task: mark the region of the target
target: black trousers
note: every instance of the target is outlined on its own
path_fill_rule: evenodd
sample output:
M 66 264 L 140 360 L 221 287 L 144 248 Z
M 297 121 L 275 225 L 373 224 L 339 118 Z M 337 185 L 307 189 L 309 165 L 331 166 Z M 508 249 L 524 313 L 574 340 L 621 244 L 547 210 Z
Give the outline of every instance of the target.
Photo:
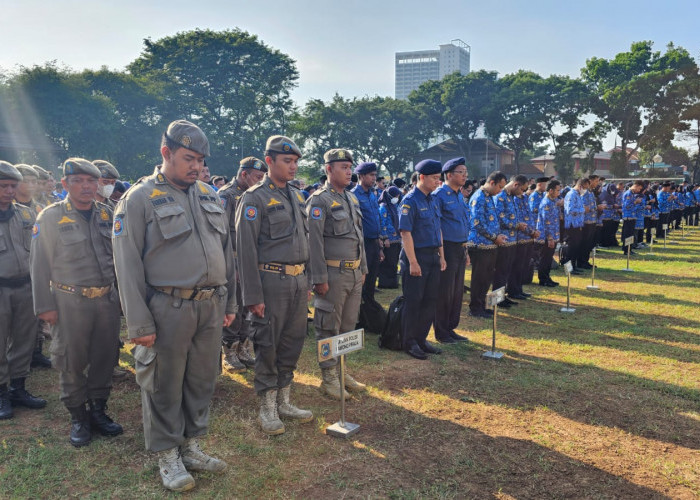
M 440 261 L 437 249 L 416 249 L 416 257 L 421 270 L 421 276 L 410 276 L 410 264 L 403 250 L 400 255 L 402 278 L 402 288 L 404 299 L 404 308 L 402 318 L 402 341 L 404 349 L 408 349 L 415 344 L 423 347 L 431 326 L 434 322 L 440 282 Z
M 522 268 L 523 272 L 521 276 L 521 286 L 520 290 L 522 291 L 522 285 L 531 284 L 533 279 L 534 269 L 536 269 L 538 260 L 538 249 L 534 241 L 530 241 L 522 245 L 525 247 L 525 258 L 524 256 L 525 263 Z
M 519 243 L 514 246 L 515 249 L 512 255 L 511 271 L 507 280 L 506 291 L 508 295 L 517 295 L 523 292 L 522 286 L 523 282 L 524 271 L 529 265 L 529 259 L 527 256 L 527 243 Z
M 378 288 L 388 288 L 393 289 L 398 288 L 399 283 L 398 274 L 397 275 L 399 256 L 401 248 L 401 243 L 393 243 L 387 248 L 383 248 L 384 260 L 379 264 L 378 277 Z
M 678 209 L 675 209 L 671 211 L 671 222 L 673 225 L 675 229 L 680 229 L 680 225 L 682 217 L 682 210 Z M 669 224 L 669 228 L 671 228 L 671 224 Z
M 646 232 L 645 235 L 645 239 L 646 243 L 650 243 L 652 238 L 652 228 L 656 228 L 656 225 L 651 216 L 645 216 L 644 221 L 644 227 Z
M 497 252 L 497 248 L 486 248 L 470 247 L 469 252 L 472 270 L 471 272 L 470 295 L 470 311 L 476 313 L 485 311 L 485 303 L 486 295 L 492 283 L 496 266 Z
M 439 293 L 434 324 L 435 338 L 440 339 L 447 339 L 449 335 L 459 324 L 462 307 L 464 288 L 464 280 L 466 265 L 466 247 L 461 243 L 443 241 L 444 254 L 447 267 L 440 275 Z
M 368 272 L 362 288 L 362 302 L 374 302 L 375 291 L 380 262 L 379 254 L 380 250 L 379 244 L 379 240 L 375 238 L 364 238 L 364 243 L 368 268 Z
M 496 290 L 507 285 L 515 259 L 517 249 L 515 243 L 507 246 L 506 245 L 498 247 L 496 265 L 493 280 L 492 290 Z
M 636 219 L 625 219 L 623 222 L 621 238 L 622 248 L 623 246 L 623 253 L 627 253 L 627 248 L 625 244 L 625 240 L 629 237 L 635 235 L 635 231 Z
M 555 248 L 550 248 L 546 242 L 543 244 L 538 244 L 539 250 L 538 277 L 539 283 L 543 283 L 547 282 L 551 280 L 550 276 L 552 260 L 555 252 Z
M 669 219 L 670 213 L 660 213 L 659 216 L 656 227 L 656 235 L 657 239 L 664 239 L 666 231 L 663 228 L 663 226 L 669 224 Z
M 565 240 L 567 247 L 566 251 L 562 259 L 562 264 L 571 261 L 572 265 L 576 268 L 577 260 L 577 256 L 579 255 L 582 237 L 582 228 L 567 228 L 565 231 Z
M 587 264 L 590 256 L 590 253 L 595 244 L 595 224 L 589 224 L 584 224 L 582 231 L 581 242 L 579 247 L 579 251 L 577 255 L 577 267 L 582 267 Z

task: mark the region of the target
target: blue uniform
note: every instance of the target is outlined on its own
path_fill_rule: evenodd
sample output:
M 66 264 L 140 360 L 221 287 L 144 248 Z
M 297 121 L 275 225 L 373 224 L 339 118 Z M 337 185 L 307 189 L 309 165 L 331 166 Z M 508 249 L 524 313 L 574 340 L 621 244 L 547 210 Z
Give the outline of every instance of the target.
M 636 193 L 632 192 L 630 188 L 623 193 L 622 200 L 622 215 L 623 219 L 637 219 L 637 214 L 638 208 L 641 203 L 636 203 L 639 198 Z
M 597 223 L 597 205 L 596 201 L 595 196 L 591 190 L 588 190 L 582 198 L 583 203 L 584 207 L 590 209 L 584 213 L 584 224 L 589 223 Z
M 399 230 L 411 232 L 414 248 L 438 248 L 442 243 L 440 221 L 440 211 L 434 197 L 425 194 L 417 188 L 413 188 L 403 199 L 399 216 Z
M 534 217 L 529 207 L 529 200 L 525 195 L 521 195 L 514 198 L 518 217 L 517 222 L 524 223 L 528 226 L 528 231 L 523 231 L 519 230 L 517 233 L 517 237 L 518 241 L 532 241 L 532 234 L 536 228 L 536 217 Z
M 501 233 L 506 235 L 506 244 L 512 244 L 517 241 L 516 228 L 518 222 L 514 196 L 509 195 L 504 188 L 495 198 L 495 199 L 499 222 L 501 229 Z
M 579 228 L 583 227 L 584 221 L 584 207 L 582 198 L 575 189 L 571 189 L 565 196 L 564 209 L 564 220 L 566 229 L 573 228 Z
M 554 253 L 554 248 L 550 248 L 546 241 L 552 240 L 556 243 L 560 238 L 560 229 L 559 208 L 557 205 L 557 200 L 550 199 L 549 196 L 545 196 L 540 205 L 537 218 L 537 229 L 540 233 L 538 240 L 544 244 L 540 246 L 540 252 L 538 266 L 538 278 L 541 285 L 545 285 L 548 283 L 553 283 L 550 276 L 552 258 Z
M 657 197 L 657 202 L 660 214 L 669 214 L 672 207 L 672 203 L 670 199 L 671 193 L 663 191 L 659 191 Z
M 365 191 L 363 187 L 358 183 L 351 191 L 355 194 L 359 202 L 362 213 L 363 225 L 363 233 L 365 238 L 372 239 L 379 238 L 380 230 L 379 205 L 377 196 L 374 190 Z
M 530 211 L 535 222 L 536 223 L 538 216 L 539 208 L 543 199 L 546 197 L 546 192 L 533 191 L 529 197 L 528 203 Z
M 379 205 L 380 223 L 381 224 L 380 231 L 380 237 L 383 239 L 387 239 L 391 242 L 397 242 L 401 241 L 401 237 L 397 228 L 395 228 L 390 214 L 389 213 L 389 208 L 385 205 Z
M 432 193 L 441 214 L 440 223 L 442 232 L 443 240 L 458 243 L 465 243 L 469 235 L 469 211 L 464 201 L 463 196 L 459 190 L 455 191 L 446 183 L 445 183 Z
M 474 193 L 470 199 L 470 229 L 468 241 L 477 247 L 490 248 L 495 248 L 495 241 L 500 232 L 500 226 L 496 209 L 493 197 L 487 193 L 483 189 L 479 189 Z

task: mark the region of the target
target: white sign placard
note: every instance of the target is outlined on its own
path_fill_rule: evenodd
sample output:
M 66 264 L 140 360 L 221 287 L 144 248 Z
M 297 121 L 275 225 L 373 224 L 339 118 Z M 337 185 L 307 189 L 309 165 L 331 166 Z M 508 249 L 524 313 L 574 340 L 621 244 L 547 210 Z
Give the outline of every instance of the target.
M 668 224 L 662 224 L 662 230 L 668 230 Z
M 564 269 L 567 274 L 569 274 L 573 272 L 573 265 L 571 261 L 567 261 L 564 265 Z
M 624 246 L 630 246 L 634 244 L 634 236 L 630 236 L 626 238 L 624 242 Z
M 487 305 L 491 306 L 495 306 L 504 300 L 505 300 L 505 286 L 491 292 L 487 296 Z
M 319 361 L 323 361 L 359 350 L 364 347 L 364 329 L 358 329 L 332 337 L 318 341 L 318 357 Z

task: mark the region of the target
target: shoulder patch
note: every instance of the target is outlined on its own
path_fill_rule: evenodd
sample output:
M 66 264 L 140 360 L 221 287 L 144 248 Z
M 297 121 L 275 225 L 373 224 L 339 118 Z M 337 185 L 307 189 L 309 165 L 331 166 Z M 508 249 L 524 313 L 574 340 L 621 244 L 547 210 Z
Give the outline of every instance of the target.
M 32 238 L 36 238 L 39 234 L 40 230 L 39 225 L 38 223 L 35 223 L 32 229 Z
M 411 206 L 407 204 L 403 204 L 405 205 L 402 205 L 402 210 L 401 210 L 403 215 L 407 215 L 409 213 Z
M 254 221 L 257 217 L 257 208 L 253 206 L 247 206 L 244 211 L 244 215 L 246 219 L 250 221 Z
M 123 215 L 120 214 L 115 217 L 113 223 L 113 235 L 116 236 L 120 236 L 123 232 L 124 228 L 123 221 Z
M 228 198 L 225 196 L 220 196 L 220 198 L 221 204 L 223 208 L 226 208 L 228 203 Z
M 319 207 L 312 207 L 310 214 L 312 219 L 316 220 L 320 220 L 322 216 L 322 209 Z
M 70 223 L 74 223 L 77 222 L 73 219 L 69 218 L 69 217 L 64 215 L 58 222 L 59 225 L 64 224 Z

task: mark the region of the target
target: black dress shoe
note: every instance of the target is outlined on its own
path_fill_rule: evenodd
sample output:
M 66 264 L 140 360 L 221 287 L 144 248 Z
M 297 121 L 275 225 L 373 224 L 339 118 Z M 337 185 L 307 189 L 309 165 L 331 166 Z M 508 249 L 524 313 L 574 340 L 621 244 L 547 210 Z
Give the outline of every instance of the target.
M 529 298 L 533 295 L 524 291 L 522 291 L 521 294 L 522 295 L 526 297 L 527 298 Z
M 516 302 L 507 297 L 498 305 L 507 307 L 517 305 L 518 305 L 518 302 Z
M 492 309 L 485 309 L 485 311 L 484 312 L 488 314 L 491 318 L 493 316 L 494 312 L 494 310 Z
M 512 294 L 514 295 L 509 295 L 509 299 L 527 300 L 528 297 L 522 294 Z
M 499 309 L 500 308 L 508 309 L 513 306 L 512 305 L 504 300 L 498 304 Z
M 455 341 L 451 336 L 443 337 L 437 337 L 436 335 L 436 339 L 439 343 L 444 344 L 452 344 L 456 343 L 456 339 Z
M 469 339 L 456 333 L 453 330 L 450 334 L 451 339 L 455 341 L 456 342 L 469 342 Z
M 426 360 L 428 356 L 427 355 L 417 344 L 414 344 L 414 345 L 407 349 L 405 349 L 405 352 L 409 355 L 417 359 L 422 360 Z
M 421 350 L 425 353 L 430 354 L 441 354 L 442 350 L 432 345 L 427 341 L 425 341 L 424 344 L 419 346 Z
M 583 273 L 583 272 L 577 269 L 575 269 L 570 273 L 573 275 L 582 275 Z
M 549 280 L 547 286 L 551 287 L 555 287 L 559 286 L 559 283 L 552 280 Z
M 44 355 L 41 351 L 34 351 L 32 355 L 31 364 L 30 362 L 30 367 L 35 368 L 52 368 L 51 360 Z
M 485 318 L 489 319 L 493 317 L 493 313 L 488 313 L 485 311 L 469 311 L 469 315 L 473 317 L 481 318 Z

